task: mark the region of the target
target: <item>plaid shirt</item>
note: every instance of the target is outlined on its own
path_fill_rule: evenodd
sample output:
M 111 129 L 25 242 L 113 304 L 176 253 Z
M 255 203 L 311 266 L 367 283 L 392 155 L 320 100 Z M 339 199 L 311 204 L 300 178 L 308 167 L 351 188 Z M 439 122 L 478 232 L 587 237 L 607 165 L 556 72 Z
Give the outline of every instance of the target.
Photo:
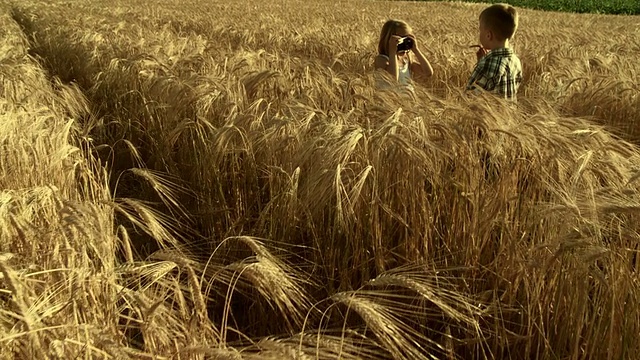
M 499 48 L 491 51 L 478 61 L 472 74 L 468 82 L 467 89 L 470 90 L 481 88 L 487 91 L 497 93 L 506 99 L 515 100 L 517 91 L 519 86 L 522 81 L 522 68 L 520 60 L 511 48 Z

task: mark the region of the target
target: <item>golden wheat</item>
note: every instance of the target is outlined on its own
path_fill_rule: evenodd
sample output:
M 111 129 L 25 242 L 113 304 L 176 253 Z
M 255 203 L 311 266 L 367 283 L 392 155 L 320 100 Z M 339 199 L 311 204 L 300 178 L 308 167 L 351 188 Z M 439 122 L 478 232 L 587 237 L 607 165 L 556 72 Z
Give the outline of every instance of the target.
M 548 13 L 521 9 L 521 25 L 513 44 L 523 63 L 525 76 L 517 107 L 484 96 L 471 98 L 462 93 L 476 56 L 467 47 L 476 41 L 478 5 L 460 3 L 350 2 L 304 2 L 299 0 L 150 2 L 93 0 L 89 2 L 1 2 L 0 119 L 0 190 L 0 350 L 3 358 L 239 358 L 350 359 L 365 358 L 590 359 L 631 357 L 640 350 L 637 268 L 640 233 L 639 137 L 639 18 Z M 418 84 L 413 95 L 376 91 L 372 66 L 380 25 L 390 16 L 410 22 L 435 69 L 435 76 Z

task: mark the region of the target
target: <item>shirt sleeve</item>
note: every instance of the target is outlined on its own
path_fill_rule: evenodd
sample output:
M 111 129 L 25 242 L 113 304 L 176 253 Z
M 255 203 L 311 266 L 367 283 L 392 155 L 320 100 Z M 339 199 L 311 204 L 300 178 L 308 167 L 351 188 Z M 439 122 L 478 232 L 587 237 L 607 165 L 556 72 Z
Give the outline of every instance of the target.
M 480 70 L 482 66 L 481 65 L 481 64 L 483 60 L 482 58 L 475 66 L 475 67 L 468 81 L 466 89 L 471 90 L 475 89 L 475 85 L 477 81 L 480 77 L 481 76 L 481 72 Z
M 497 73 L 499 69 L 499 66 L 493 63 L 489 58 L 486 56 L 480 60 L 476 65 L 467 85 L 467 89 L 470 90 L 481 88 L 487 91 L 491 91 L 495 89 L 496 83 L 495 78 Z
M 520 59 L 517 58 L 517 71 L 516 80 L 516 84 L 519 85 L 522 83 L 523 79 L 523 74 L 522 67 Z

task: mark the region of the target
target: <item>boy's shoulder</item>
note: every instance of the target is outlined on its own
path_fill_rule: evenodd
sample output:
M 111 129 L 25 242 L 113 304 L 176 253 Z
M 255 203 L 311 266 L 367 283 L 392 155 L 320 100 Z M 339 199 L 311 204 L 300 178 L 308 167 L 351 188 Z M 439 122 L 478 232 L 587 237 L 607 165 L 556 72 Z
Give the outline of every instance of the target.
M 520 62 L 520 59 L 513 49 L 513 48 L 508 47 L 506 48 L 501 48 L 493 50 L 486 55 L 486 56 L 479 60 L 479 62 L 486 63 L 499 63 L 507 61 L 513 61 Z
M 503 47 L 492 50 L 487 54 L 496 57 L 501 56 L 499 57 L 513 56 L 517 56 L 514 49 L 511 47 Z
M 520 58 L 513 48 L 509 48 L 508 47 L 509 51 L 505 56 L 503 56 L 505 60 L 512 64 L 514 64 L 518 66 L 521 66 L 521 60 Z

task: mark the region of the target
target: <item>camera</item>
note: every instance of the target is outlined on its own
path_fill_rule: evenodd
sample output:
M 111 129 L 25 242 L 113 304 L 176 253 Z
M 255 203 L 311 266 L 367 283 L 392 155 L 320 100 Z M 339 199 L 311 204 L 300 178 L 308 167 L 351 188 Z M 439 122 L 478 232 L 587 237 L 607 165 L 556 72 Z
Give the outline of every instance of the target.
M 397 50 L 398 52 L 402 51 L 406 51 L 410 50 L 413 46 L 414 41 L 413 40 L 411 37 L 403 37 L 402 39 L 401 37 L 401 41 L 397 46 Z

